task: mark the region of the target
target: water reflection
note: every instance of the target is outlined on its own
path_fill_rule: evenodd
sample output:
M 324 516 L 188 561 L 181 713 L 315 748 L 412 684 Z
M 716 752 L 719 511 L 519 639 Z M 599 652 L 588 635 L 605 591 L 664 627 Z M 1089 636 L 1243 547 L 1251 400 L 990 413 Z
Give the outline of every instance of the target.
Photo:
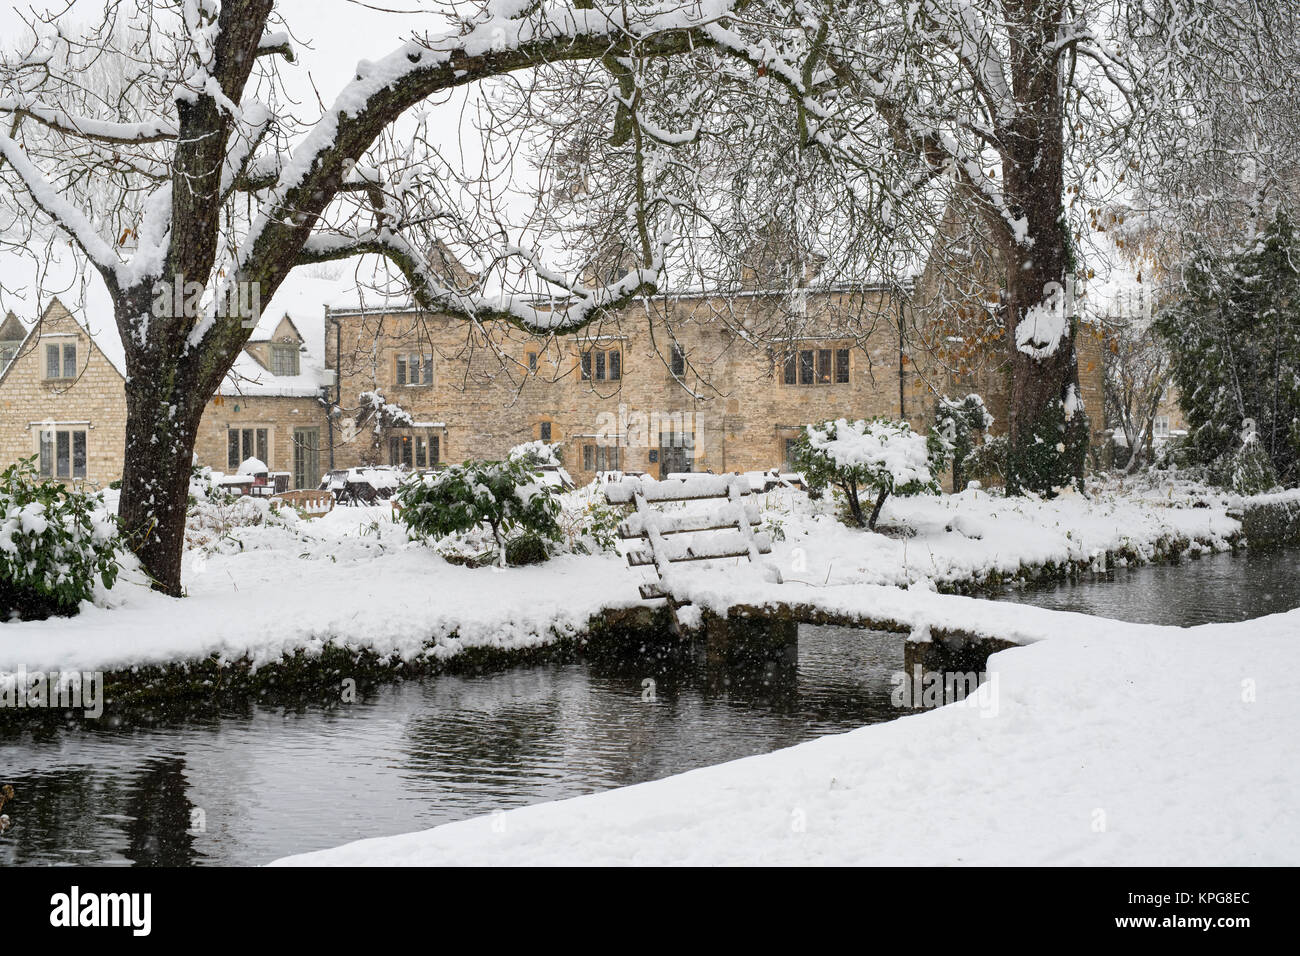
M 1186 560 L 1177 565 L 1162 565 L 1118 570 L 1099 575 L 1089 575 L 1075 582 L 1009 592 L 1004 598 L 1048 608 L 1073 611 L 1133 622 L 1180 626 L 1229 621 L 1240 621 L 1289 610 L 1300 605 L 1300 554 L 1294 549 L 1269 552 L 1224 553 Z
M 85 723 L 0 729 L 0 776 L 14 784 L 19 796 L 11 812 L 16 825 L 0 842 L 0 862 L 86 862 L 178 865 L 209 862 L 253 863 L 353 839 L 419 829 L 477 814 L 654 779 L 897 716 L 890 702 L 890 675 L 902 665 L 900 636 L 807 628 L 795 655 L 780 649 L 756 649 L 727 661 L 695 659 L 685 654 L 617 661 L 605 659 L 522 668 L 484 675 L 454 675 L 379 687 L 349 707 L 243 705 L 239 709 L 172 724 L 147 711 L 116 727 Z M 201 810 L 206 829 L 191 831 L 193 811 Z
M 125 722 L 11 723 L 0 726 L 0 781 L 14 784 L 13 828 L 0 838 L 0 864 L 47 863 L 164 864 L 253 863 L 362 838 L 421 829 L 469 816 L 631 784 L 778 748 L 893 717 L 891 675 L 903 666 L 900 635 L 831 628 L 802 628 L 796 655 L 762 647 L 732 658 L 673 654 L 630 659 L 597 658 L 481 674 L 453 675 L 370 688 L 355 705 L 250 701 L 180 719 L 166 709 L 131 713 Z M 1134 620 L 1184 624 L 1237 619 L 1300 605 L 1294 554 L 1210 557 L 1170 567 L 1118 572 L 1104 580 L 1012 593 L 1010 599 Z

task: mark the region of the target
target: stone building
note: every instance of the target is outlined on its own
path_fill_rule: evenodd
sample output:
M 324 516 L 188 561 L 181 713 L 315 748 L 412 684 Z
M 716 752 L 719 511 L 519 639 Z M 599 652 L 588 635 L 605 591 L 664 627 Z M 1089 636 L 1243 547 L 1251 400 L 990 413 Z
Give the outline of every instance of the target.
M 93 327 L 54 298 L 29 329 L 11 315 L 0 329 L 8 337 L 16 328 L 22 331 L 9 362 L 0 373 L 0 468 L 24 457 L 35 456 L 42 476 L 98 488 L 121 478 L 126 419 L 125 368 L 120 341 L 110 316 L 96 315 Z M 195 446 L 198 463 L 224 473 L 235 472 L 248 457 L 262 460 L 272 472 L 287 472 L 291 487 L 317 487 L 322 471 L 321 448 L 326 421 L 321 388 L 332 381 L 323 364 L 323 297 L 333 293 L 334 285 L 299 279 L 277 295 L 202 418 Z
M 34 455 L 40 475 L 61 480 L 105 484 L 121 475 L 126 413 L 122 363 L 104 352 L 85 326 L 55 298 L 29 330 L 11 314 L 0 328 L 6 338 L 8 361 L 0 373 L 0 468 Z M 22 335 L 13 346 L 13 333 L 21 328 Z
M 564 465 L 580 483 L 605 470 L 642 471 L 657 477 L 680 471 L 743 471 L 785 467 L 802 426 L 825 418 L 890 416 L 923 429 L 933 417 L 937 391 L 954 397 L 978 390 L 1004 422 L 1007 386 L 996 357 L 1000 339 L 986 345 L 983 361 L 959 370 L 913 333 L 934 320 L 915 314 L 914 289 L 919 283 L 896 287 L 799 290 L 794 296 L 751 290 L 727 297 L 687 294 L 654 297 L 570 337 L 544 339 L 504 327 L 483 331 L 456 320 L 403 309 L 330 308 L 327 318 L 326 363 L 340 373 L 334 396 L 340 408 L 327 433 L 328 456 L 336 467 L 382 462 L 424 468 L 439 462 L 502 457 L 510 447 L 532 440 L 561 441 Z M 1086 330 L 1079 340 L 1081 389 L 1096 430 L 1101 427 L 1100 341 Z
M 270 302 L 229 376 L 206 410 L 195 445 L 198 463 L 229 474 L 251 457 L 288 476 L 289 487 L 316 487 L 324 469 L 395 463 L 417 469 L 472 458 L 500 458 L 513 446 L 535 439 L 561 443 L 565 466 L 580 483 L 607 469 L 645 472 L 657 476 L 689 470 L 732 471 L 783 468 L 802 426 L 825 418 L 891 416 L 923 428 L 933 416 L 937 397 L 980 392 L 1000 425 L 1005 422 L 1006 384 L 996 326 L 996 273 L 962 261 L 960 240 L 956 239 L 913 280 L 851 289 L 818 284 L 815 274 L 791 293 L 749 288 L 730 294 L 688 293 L 654 296 L 566 337 L 535 337 L 503 324 L 490 328 L 397 306 L 358 308 L 357 286 L 334 280 L 292 277 Z M 49 477 L 102 486 L 121 476 L 125 416 L 124 369 L 115 326 L 97 314 L 95 334 L 55 300 L 29 330 L 11 316 L 0 328 L 1 345 L 21 331 L 14 357 L 0 377 L 0 465 L 36 453 Z M 1096 430 L 1102 426 L 1100 343 L 1086 331 L 1078 341 L 1083 396 Z M 954 276 L 964 276 L 963 301 L 987 312 L 989 336 L 972 344 L 953 332 Z

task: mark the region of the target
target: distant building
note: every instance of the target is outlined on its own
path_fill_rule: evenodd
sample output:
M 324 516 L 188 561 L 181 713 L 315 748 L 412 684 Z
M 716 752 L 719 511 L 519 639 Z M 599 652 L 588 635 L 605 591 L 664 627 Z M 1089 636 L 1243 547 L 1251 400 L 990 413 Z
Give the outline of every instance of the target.
M 0 467 L 33 455 L 42 476 L 100 487 L 121 478 L 126 419 L 125 368 L 115 327 L 101 325 L 94 333 L 55 298 L 29 329 L 10 316 L 0 328 L 6 353 L 13 352 L 0 374 Z M 320 389 L 329 380 L 323 366 L 322 308 L 316 303 L 307 313 L 267 312 L 202 418 L 195 450 L 201 464 L 232 474 L 242 461 L 253 456 L 266 462 L 272 471 L 287 472 L 292 487 L 316 487 L 322 472 L 320 452 L 325 421 Z M 11 335 L 19 327 L 23 336 L 15 340 Z M 309 334 L 299 332 L 299 321 Z
M 997 301 L 1001 284 L 996 262 L 956 228 L 940 232 L 926 269 L 912 281 L 851 288 L 818 283 L 815 264 L 800 267 L 802 287 L 780 293 L 756 287 L 765 277 L 751 269 L 738 292 L 662 294 L 630 304 L 617 321 L 605 318 L 570 336 L 542 338 L 502 325 L 488 338 L 474 323 L 399 306 L 359 308 L 357 289 L 332 280 L 290 278 L 270 303 L 231 372 L 205 411 L 195 445 L 198 462 L 231 474 L 248 458 L 259 458 L 291 488 L 315 488 L 326 469 L 389 463 L 419 470 L 471 458 L 498 458 L 525 440 L 561 441 L 565 467 L 581 482 L 602 471 L 631 470 L 662 476 L 676 472 L 788 468 L 793 444 L 805 424 L 829 418 L 891 416 L 924 428 L 934 413 L 936 391 L 953 397 L 979 391 L 995 418 L 995 432 L 1005 427 L 1008 385 Z M 94 316 L 95 332 L 54 299 L 30 329 L 11 315 L 0 328 L 0 357 L 11 356 L 0 375 L 0 464 L 37 454 L 42 473 L 56 479 L 102 486 L 120 477 L 125 429 L 124 366 L 112 317 Z M 1100 339 L 1085 325 L 1077 342 L 1083 398 L 1095 431 L 1102 427 Z M 972 338 L 958 335 L 956 320 L 983 331 Z

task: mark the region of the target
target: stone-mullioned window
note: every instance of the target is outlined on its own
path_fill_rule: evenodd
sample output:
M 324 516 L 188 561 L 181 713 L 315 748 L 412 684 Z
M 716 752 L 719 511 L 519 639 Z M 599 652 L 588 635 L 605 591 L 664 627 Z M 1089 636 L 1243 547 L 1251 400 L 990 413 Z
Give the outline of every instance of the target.
M 845 348 L 818 348 L 793 350 L 785 354 L 783 369 L 783 384 L 804 386 L 817 385 L 848 384 L 850 380 L 850 350 Z
M 85 478 L 87 473 L 87 432 L 83 429 L 45 429 L 40 432 L 39 461 L 39 473 L 41 477 L 54 478 Z

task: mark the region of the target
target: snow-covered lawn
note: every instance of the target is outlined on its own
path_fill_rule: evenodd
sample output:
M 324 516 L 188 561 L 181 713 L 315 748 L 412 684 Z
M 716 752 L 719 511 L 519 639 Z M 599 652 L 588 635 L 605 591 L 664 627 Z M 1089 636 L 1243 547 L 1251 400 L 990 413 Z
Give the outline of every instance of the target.
M 413 659 L 425 651 L 444 658 L 472 646 L 522 649 L 582 630 L 602 608 L 637 603 L 636 587 L 610 588 L 606 576 L 620 565 L 609 557 L 562 556 L 544 566 L 507 569 L 472 569 L 449 564 L 426 547 L 407 543 L 387 504 L 373 508 L 338 508 L 323 518 L 298 523 L 295 529 L 257 527 L 234 532 L 246 549 L 238 552 L 229 541 L 216 554 L 193 550 L 186 554 L 183 580 L 189 596 L 178 601 L 151 592 L 133 580 L 119 583 L 98 606 L 85 606 L 77 618 L 0 624 L 0 669 L 111 671 L 133 666 L 201 659 L 215 654 L 229 661 L 247 657 L 255 664 L 271 662 L 300 648 L 314 654 L 327 642 Z
M 370 508 L 339 508 L 319 519 L 269 527 L 236 528 L 214 544 L 215 532 L 198 528 L 185 561 L 183 580 L 190 597 L 177 601 L 150 592 L 129 572 L 76 618 L 0 624 L 0 670 L 110 670 L 218 656 L 266 664 L 299 649 L 315 654 L 328 642 L 408 659 L 425 654 L 446 658 L 470 647 L 520 648 L 541 645 L 581 631 L 601 610 L 639 604 L 637 585 L 652 578 L 652 570 L 628 568 L 620 555 L 562 556 L 540 567 L 469 569 L 448 563 L 422 544 L 408 543 L 387 505 Z M 890 500 L 885 507 L 880 535 L 845 527 L 834 516 L 831 501 L 811 502 L 801 492 L 783 491 L 763 496 L 769 527 L 779 539 L 771 556 L 786 579 L 785 594 L 837 585 L 921 585 L 910 595 L 880 591 L 876 599 L 892 601 L 915 617 L 929 582 L 948 587 L 1051 563 L 1099 564 L 1105 552 L 1153 557 L 1175 540 L 1196 550 L 1224 547 L 1240 527 L 1219 499 L 1209 507 L 1189 507 L 1195 490 L 1170 497 L 1098 493 L 1090 499 L 1070 495 L 1048 502 L 1003 499 L 980 492 Z M 758 577 L 741 561 L 733 576 L 693 575 L 739 597 Z M 860 604 L 869 594 L 856 586 L 844 594 Z M 903 525 L 915 534 L 898 536 Z
M 1068 493 L 1048 502 L 1032 498 L 1005 498 L 974 489 L 954 495 L 891 498 L 886 502 L 879 527 L 886 534 L 872 534 L 842 525 L 829 502 L 810 503 L 796 495 L 769 496 L 779 519 L 782 507 L 790 508 L 785 541 L 773 548 L 784 577 L 819 584 L 856 583 L 903 585 L 928 579 L 942 586 L 982 580 L 995 573 L 1005 578 L 1026 569 L 1071 563 L 1103 569 L 1101 559 L 1107 554 L 1131 553 L 1140 560 L 1150 560 L 1177 541 L 1195 551 L 1226 548 L 1231 537 L 1240 531 L 1240 523 L 1227 515 L 1229 500 L 1187 493 L 1167 497 L 1096 489 L 1090 498 Z M 914 535 L 896 535 L 897 528 L 905 528 Z M 1191 507 L 1193 501 L 1203 502 L 1206 507 Z
M 1294 865 L 1300 862 L 1300 743 L 1300 701 L 1290 684 L 1300 660 L 1300 610 L 1255 621 L 1184 629 L 1125 624 L 1072 614 L 1047 612 L 1056 624 L 1053 639 L 993 655 L 988 666 L 997 691 L 982 707 L 955 705 L 659 781 L 441 826 L 424 832 L 370 840 L 278 861 L 282 864 L 928 864 Z

